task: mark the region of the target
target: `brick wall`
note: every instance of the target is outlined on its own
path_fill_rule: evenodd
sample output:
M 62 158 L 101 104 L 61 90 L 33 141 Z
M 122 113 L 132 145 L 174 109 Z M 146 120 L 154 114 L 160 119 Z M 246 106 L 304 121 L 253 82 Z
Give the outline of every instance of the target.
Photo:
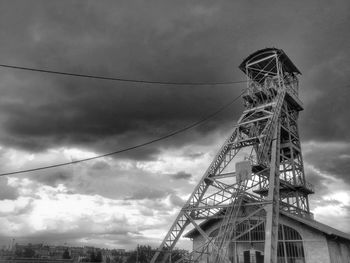
M 312 229 L 302 224 L 284 216 L 280 216 L 280 223 L 282 223 L 293 228 L 298 231 L 301 236 L 302 237 L 306 263 L 331 263 L 329 253 L 326 236 L 321 232 Z

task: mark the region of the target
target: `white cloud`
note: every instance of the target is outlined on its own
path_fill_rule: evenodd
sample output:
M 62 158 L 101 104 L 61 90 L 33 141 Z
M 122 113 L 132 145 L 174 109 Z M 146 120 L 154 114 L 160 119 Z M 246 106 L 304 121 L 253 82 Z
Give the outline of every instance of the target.
M 211 162 L 217 148 L 222 143 L 222 139 L 214 136 L 211 145 L 192 145 L 176 149 L 172 148 L 162 149 L 155 160 L 146 161 L 106 158 L 76 165 L 59 170 L 70 176 L 63 176 L 50 170 L 37 174 L 26 174 L 8 179 L 8 186 L 16 188 L 20 196 L 15 200 L 7 200 L 0 202 L 0 222 L 4 227 L 0 233 L 1 236 L 14 236 L 18 239 L 40 239 L 45 242 L 97 244 L 108 247 L 121 247 L 132 248 L 138 243 L 158 245 L 168 230 L 186 199 Z M 306 172 L 317 178 L 322 195 L 316 194 L 311 199 L 311 207 L 316 219 L 332 226 L 337 222 L 337 227 L 344 231 L 349 231 L 347 225 L 348 212 L 345 207 L 349 205 L 348 185 L 338 178 L 318 168 L 316 163 L 305 162 Z M 47 154 L 28 155 L 24 152 L 11 150 L 11 155 L 2 154 L 2 158 L 12 170 L 19 166 L 12 157 L 24 157 L 20 163 L 21 168 L 42 164 L 48 161 L 53 163 L 91 157 L 94 153 L 75 148 L 51 149 Z M 305 146 L 307 154 L 311 154 L 314 147 L 329 149 L 325 146 L 311 143 Z M 179 247 L 187 247 L 189 242 L 181 240 Z M 173 176 L 181 172 L 185 175 L 181 178 Z M 341 148 L 341 144 L 332 144 L 332 147 Z M 46 179 L 51 176 L 55 180 L 51 181 Z M 245 155 L 243 151 L 241 158 Z
M 28 239 L 33 238 L 39 234 L 46 242 L 50 242 L 52 233 L 65 236 L 76 233 L 76 236 L 68 242 L 76 242 L 84 240 L 88 244 L 100 243 L 100 246 L 109 246 L 113 243 L 115 247 L 119 240 L 130 239 L 128 246 L 132 247 L 136 244 L 144 241 L 146 243 L 146 236 L 147 230 L 155 229 L 165 234 L 168 216 L 174 216 L 177 212 L 169 198 L 152 200 L 130 200 L 126 201 L 107 198 L 100 195 L 74 194 L 69 193 L 69 190 L 62 184 L 54 187 L 36 183 L 28 179 L 15 179 L 11 179 L 11 184 L 17 186 L 22 193 L 26 193 L 27 197 L 21 197 L 16 200 L 5 200 L 0 202 L 0 221 L 3 227 L 0 231 L 1 236 L 21 238 L 27 237 Z M 115 239 L 111 244 L 110 239 L 113 235 Z M 29 190 L 23 190 L 28 187 L 33 187 Z M 30 209 L 24 209 L 29 206 L 30 204 Z
M 307 181 L 311 177 L 312 181 L 315 185 L 315 194 L 310 196 L 310 206 L 316 220 L 335 228 L 345 232 L 350 233 L 349 221 L 350 215 L 350 184 L 345 183 L 343 179 L 335 177 L 333 173 L 317 168 L 317 161 L 313 164 L 305 162 L 304 164 Z M 345 147 L 343 145 L 333 144 L 334 147 L 339 148 Z M 319 147 L 322 148 L 324 144 Z M 326 147 L 324 149 L 330 149 Z M 313 154 L 311 152 L 307 154 Z

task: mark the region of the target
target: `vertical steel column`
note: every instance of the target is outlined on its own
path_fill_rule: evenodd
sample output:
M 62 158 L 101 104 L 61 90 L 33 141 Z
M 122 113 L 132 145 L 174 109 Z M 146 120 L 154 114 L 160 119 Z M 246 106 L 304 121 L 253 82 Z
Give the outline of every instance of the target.
M 278 236 L 279 207 L 279 177 L 280 155 L 280 121 L 278 120 L 274 134 L 274 138 L 272 144 L 272 150 L 270 167 L 269 186 L 268 199 L 272 203 L 265 205 L 266 215 L 265 241 L 264 256 L 264 263 L 277 263 Z

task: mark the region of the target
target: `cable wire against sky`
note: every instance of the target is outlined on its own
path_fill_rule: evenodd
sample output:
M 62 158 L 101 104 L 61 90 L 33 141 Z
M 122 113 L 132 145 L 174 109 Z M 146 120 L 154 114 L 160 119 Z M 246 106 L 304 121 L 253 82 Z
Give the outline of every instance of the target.
M 139 83 L 149 84 L 172 85 L 191 85 L 198 86 L 219 85 L 223 85 L 243 83 L 248 82 L 245 80 L 236 81 L 216 82 L 181 82 L 161 81 L 157 81 L 137 79 L 132 79 L 117 77 L 113 77 L 94 75 L 86 74 L 82 74 L 67 72 L 52 70 L 42 69 L 29 67 L 25 67 L 13 65 L 4 64 L 0 64 L 0 67 L 28 71 L 44 73 L 60 75 L 77 77 L 95 79 L 114 81 L 124 82 Z
M 160 137 L 149 141 L 119 150 L 112 152 L 88 158 L 62 163 L 28 169 L 20 170 L 11 172 L 1 173 L 0 172 L 0 176 L 4 176 L 18 174 L 43 170 L 60 167 L 89 161 L 118 154 L 136 149 L 158 142 L 174 136 L 178 134 L 182 133 L 206 122 L 225 110 L 229 107 L 241 97 L 247 89 L 244 89 L 241 93 L 228 103 L 224 105 L 214 112 L 203 118 L 189 125 L 182 128 Z

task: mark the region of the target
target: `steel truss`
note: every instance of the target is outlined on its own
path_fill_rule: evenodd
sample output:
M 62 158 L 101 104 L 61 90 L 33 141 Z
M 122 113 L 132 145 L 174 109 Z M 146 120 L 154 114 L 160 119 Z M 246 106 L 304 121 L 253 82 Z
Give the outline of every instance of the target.
M 210 262 L 230 262 L 233 253 L 230 244 L 260 225 L 265 224 L 266 228 L 264 259 L 266 263 L 277 262 L 278 219 L 280 209 L 301 216 L 310 216 L 308 194 L 313 193 L 312 189 L 305 179 L 297 122 L 298 118 L 298 112 L 303 108 L 298 96 L 298 81 L 295 73 L 287 67 L 284 51 L 270 48 L 269 52 L 260 52 L 258 56 L 245 62 L 243 70 L 246 74 L 248 79 L 248 89 L 243 97 L 245 108 L 231 134 L 221 148 L 178 215 L 151 262 L 154 263 L 162 251 L 171 251 L 187 227 L 191 225 L 205 240 L 202 244 L 177 262 L 197 262 L 203 257 L 207 257 Z M 238 152 L 243 149 L 251 151 L 247 158 L 251 164 L 251 176 L 242 180 L 230 164 L 239 162 Z M 202 227 L 201 222 L 215 219 L 221 219 L 216 235 L 210 237 Z M 169 253 L 166 253 L 161 262 L 165 262 Z

